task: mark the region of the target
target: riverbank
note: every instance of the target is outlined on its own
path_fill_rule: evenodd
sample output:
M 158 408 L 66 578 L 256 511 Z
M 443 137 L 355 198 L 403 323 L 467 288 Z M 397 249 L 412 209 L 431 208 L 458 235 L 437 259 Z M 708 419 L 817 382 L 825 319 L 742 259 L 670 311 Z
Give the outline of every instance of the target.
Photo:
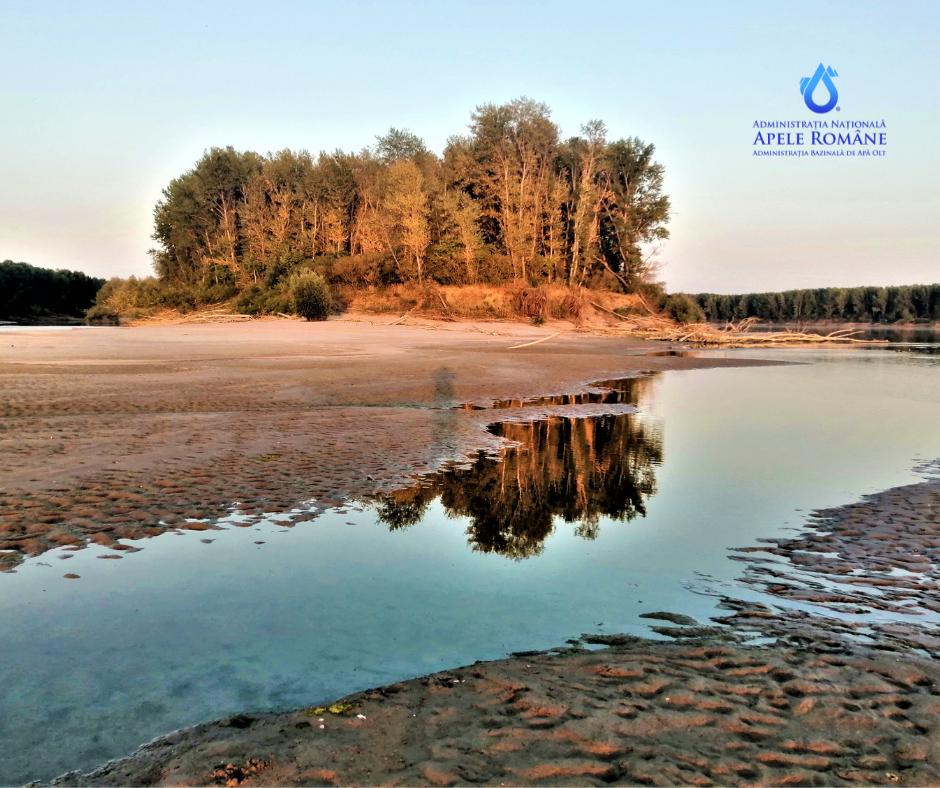
M 326 706 L 276 714 L 239 715 L 172 734 L 91 773 L 63 775 L 55 784 L 76 785 L 602 785 L 825 785 L 882 784 L 935 785 L 940 783 L 940 664 L 937 660 L 938 631 L 923 623 L 874 624 L 878 610 L 902 609 L 914 616 L 937 610 L 938 530 L 940 526 L 940 481 L 933 480 L 868 497 L 856 504 L 816 513 L 812 527 L 798 538 L 772 541 L 766 549 L 787 559 L 773 566 L 754 562 L 755 550 L 746 551 L 749 573 L 763 584 L 768 604 L 725 600 L 732 614 L 706 626 L 680 615 L 653 612 L 645 617 L 662 622 L 654 630 L 677 641 L 669 643 L 626 636 L 586 636 L 572 647 L 480 663 L 351 695 Z M 852 586 L 851 596 L 806 580 L 806 572 Z M 774 640 L 773 646 L 745 646 L 740 642 L 757 634 Z
M 737 647 L 723 644 L 687 646 L 627 638 L 605 650 L 526 655 L 473 665 L 352 695 L 329 706 L 278 714 L 240 715 L 175 733 L 84 776 L 73 772 L 54 781 L 60 785 L 605 785 L 824 785 L 883 784 L 936 785 L 939 780 L 937 725 L 940 667 L 935 662 L 859 650 L 847 656 L 818 655 L 811 649 Z

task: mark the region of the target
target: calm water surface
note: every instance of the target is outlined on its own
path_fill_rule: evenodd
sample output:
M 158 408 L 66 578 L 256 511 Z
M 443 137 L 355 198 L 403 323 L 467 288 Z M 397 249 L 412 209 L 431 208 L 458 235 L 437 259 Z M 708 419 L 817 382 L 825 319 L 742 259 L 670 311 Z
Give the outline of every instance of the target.
M 177 728 L 241 711 L 281 709 L 316 703 L 345 693 L 517 651 L 556 646 L 585 632 L 651 634 L 640 613 L 664 609 L 708 620 L 717 600 L 691 590 L 704 580 L 731 583 L 741 569 L 726 550 L 791 532 L 812 508 L 846 504 L 863 494 L 919 480 L 915 466 L 940 456 L 940 357 L 881 350 L 780 350 L 723 351 L 728 354 L 793 361 L 795 365 L 670 372 L 604 388 L 591 398 L 498 403 L 493 417 L 514 419 L 491 429 L 512 442 L 500 459 L 480 456 L 376 503 L 357 503 L 288 529 L 281 518 L 234 518 L 218 531 L 173 533 L 137 543 L 143 550 L 109 562 L 95 558 L 105 550 L 93 546 L 63 562 L 51 551 L 0 577 L 0 784 L 46 779 L 71 768 L 87 769 Z M 555 417 L 527 423 L 524 408 L 552 405 Z M 81 580 L 63 580 L 65 570 L 81 575 Z

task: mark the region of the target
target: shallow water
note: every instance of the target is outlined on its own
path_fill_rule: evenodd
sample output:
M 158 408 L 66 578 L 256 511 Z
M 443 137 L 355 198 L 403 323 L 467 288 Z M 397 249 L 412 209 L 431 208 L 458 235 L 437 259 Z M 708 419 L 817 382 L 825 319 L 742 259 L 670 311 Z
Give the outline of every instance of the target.
M 64 561 L 52 550 L 0 578 L 0 784 L 48 778 L 71 768 L 87 769 L 174 729 L 241 711 L 281 709 L 317 703 L 352 691 L 517 651 L 556 646 L 585 632 L 651 634 L 641 613 L 658 610 L 686 613 L 707 622 L 718 600 L 691 590 L 707 576 L 717 583 L 732 582 L 742 569 L 726 551 L 792 532 L 813 508 L 844 504 L 870 492 L 919 480 L 914 466 L 940 456 L 940 358 L 876 350 L 753 350 L 719 353 L 794 361 L 794 365 L 667 372 L 630 383 L 612 401 L 588 402 L 592 418 L 565 417 L 585 412 L 583 402 L 522 404 L 493 414 L 513 421 L 492 429 L 512 443 L 499 460 L 481 454 L 375 504 L 356 503 L 287 529 L 284 516 L 251 520 L 235 515 L 217 531 L 172 533 L 136 543 L 143 551 L 101 561 L 114 552 L 93 546 Z M 547 404 L 556 415 L 536 422 L 525 422 L 525 407 L 543 410 Z

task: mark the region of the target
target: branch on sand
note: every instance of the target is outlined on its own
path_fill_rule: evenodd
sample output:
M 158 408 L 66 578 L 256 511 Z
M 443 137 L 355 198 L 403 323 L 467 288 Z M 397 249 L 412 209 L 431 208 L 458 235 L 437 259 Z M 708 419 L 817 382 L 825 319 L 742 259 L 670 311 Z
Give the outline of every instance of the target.
M 531 342 L 512 346 L 507 349 L 518 349 L 537 345 L 548 341 L 559 336 L 565 332 L 559 330 L 558 332 Z

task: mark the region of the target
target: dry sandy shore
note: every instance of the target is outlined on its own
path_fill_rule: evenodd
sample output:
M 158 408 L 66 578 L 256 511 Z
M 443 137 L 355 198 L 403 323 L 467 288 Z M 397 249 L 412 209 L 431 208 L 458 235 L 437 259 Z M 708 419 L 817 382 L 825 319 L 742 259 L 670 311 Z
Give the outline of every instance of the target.
M 845 639 L 868 631 L 776 611 L 772 599 L 859 608 L 892 566 L 918 574 L 894 573 L 883 604 L 902 605 L 912 598 L 928 612 L 938 600 L 934 583 L 940 514 L 940 490 L 930 482 L 820 515 L 812 535 L 768 545 L 769 553 L 742 553 L 743 570 L 767 597 L 768 605 L 729 603 L 728 627 L 722 633 L 670 620 L 677 644 L 614 637 L 602 651 L 571 650 L 479 664 L 358 694 L 333 709 L 239 716 L 175 733 L 89 775 L 64 775 L 59 784 L 142 785 L 344 785 L 558 784 L 739 785 L 940 784 L 940 664 L 930 659 L 934 644 L 895 629 L 872 650 Z M 580 391 L 591 381 L 651 370 L 729 364 L 701 358 L 642 356 L 639 352 L 661 348 L 573 334 L 534 347 L 509 351 L 508 346 L 552 333 L 543 328 L 480 324 L 482 330 L 451 324 L 433 329 L 374 325 L 366 319 L 317 325 L 289 322 L 4 334 L 0 362 L 0 550 L 7 567 L 54 546 L 92 541 L 119 549 L 118 539 L 156 535 L 196 517 L 212 519 L 237 499 L 246 511 L 274 511 L 314 497 L 324 504 L 406 485 L 411 477 L 496 440 L 482 429 L 494 412 L 450 409 L 461 403 Z M 756 629 L 781 640 L 771 649 L 739 646 L 735 633 Z M 849 590 L 821 594 L 842 579 Z

